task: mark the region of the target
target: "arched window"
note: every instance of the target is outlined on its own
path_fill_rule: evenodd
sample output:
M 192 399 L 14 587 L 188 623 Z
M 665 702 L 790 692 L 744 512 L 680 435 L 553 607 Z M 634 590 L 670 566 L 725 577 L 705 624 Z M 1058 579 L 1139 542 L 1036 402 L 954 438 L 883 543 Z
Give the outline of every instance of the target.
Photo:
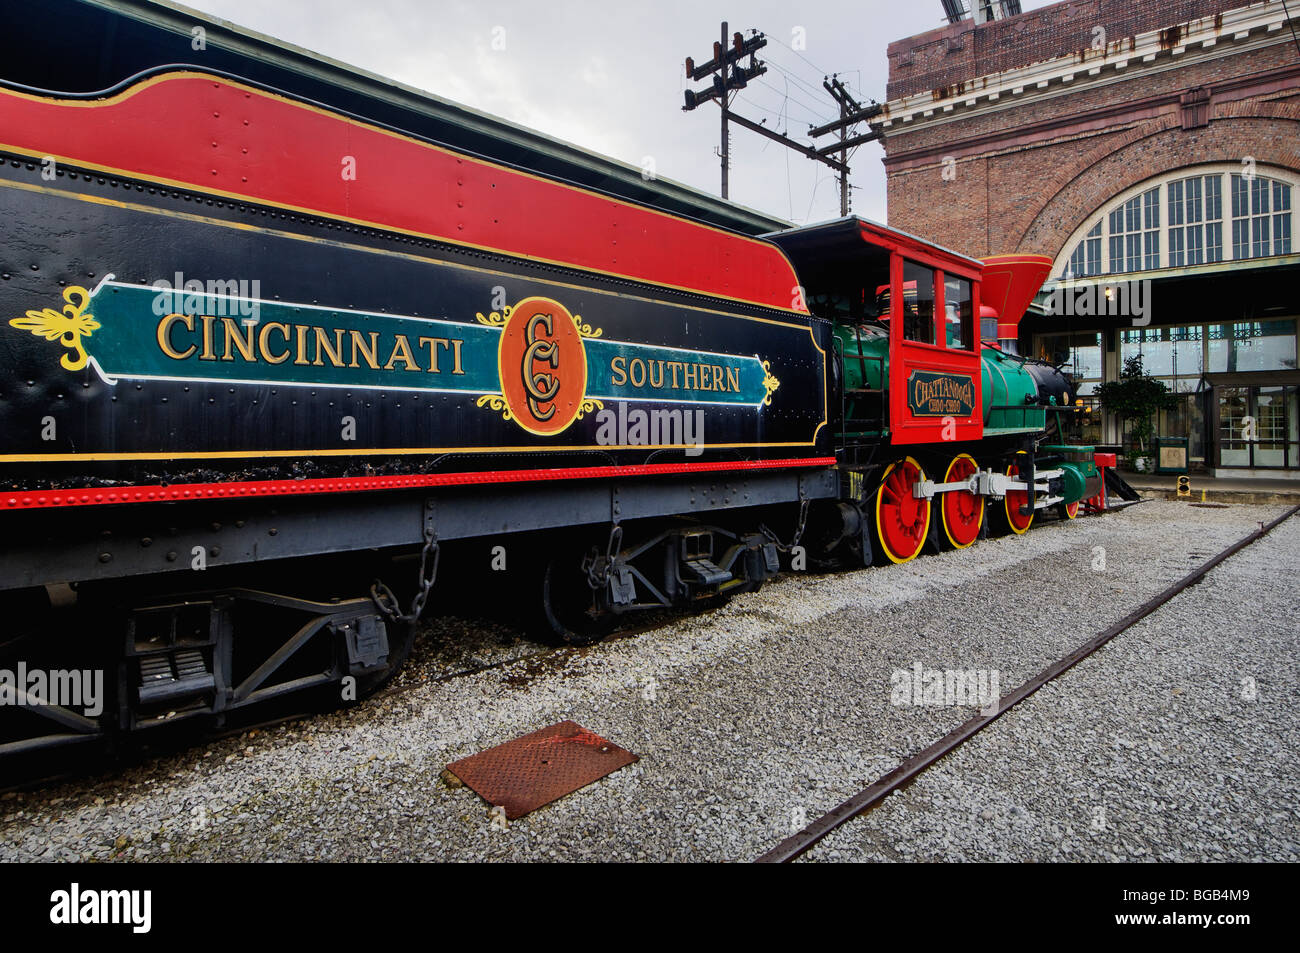
M 1293 254 L 1296 210 L 1292 192 L 1300 183 L 1300 177 L 1285 170 L 1228 164 L 1179 170 L 1129 189 L 1105 205 L 1074 233 L 1057 263 L 1055 273 L 1062 278 L 1080 278 Z
M 1102 231 L 1102 222 L 1098 221 L 1082 240 L 1078 242 L 1070 258 L 1069 269 L 1072 276 L 1077 277 L 1086 277 L 1102 274 L 1102 257 L 1101 253 Z

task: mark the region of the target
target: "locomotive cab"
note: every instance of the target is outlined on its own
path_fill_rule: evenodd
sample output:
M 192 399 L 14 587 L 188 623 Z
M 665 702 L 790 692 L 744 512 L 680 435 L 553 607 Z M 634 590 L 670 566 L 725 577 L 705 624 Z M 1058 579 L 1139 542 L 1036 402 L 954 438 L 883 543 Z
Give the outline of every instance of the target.
M 806 304 L 814 315 L 834 322 L 836 355 L 832 378 L 840 383 L 841 444 L 850 460 L 860 442 L 885 440 L 893 444 L 917 444 L 981 438 L 980 362 L 976 324 L 982 263 L 897 231 L 857 218 L 845 218 L 828 223 L 767 236 L 790 256 L 804 284 Z

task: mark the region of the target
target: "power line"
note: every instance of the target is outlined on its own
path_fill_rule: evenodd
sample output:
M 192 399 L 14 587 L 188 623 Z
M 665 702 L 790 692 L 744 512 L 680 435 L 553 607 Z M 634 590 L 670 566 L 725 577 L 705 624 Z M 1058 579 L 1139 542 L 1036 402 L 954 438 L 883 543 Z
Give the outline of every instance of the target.
M 824 114 L 818 112 L 811 107 L 805 102 L 791 95 L 787 92 L 783 93 L 782 91 L 760 79 L 757 82 L 771 90 L 779 96 L 790 102 L 797 104 L 810 116 L 819 122 L 824 121 Z
M 831 75 L 831 71 L 823 70 L 802 54 L 778 38 L 774 36 L 770 38 L 777 43 L 797 56 L 816 71 L 824 77 Z M 858 88 L 854 90 L 861 98 L 860 88 L 861 82 L 859 77 Z M 781 69 L 780 65 L 773 63 L 774 68 Z M 855 70 L 860 76 L 861 70 Z M 815 93 L 818 91 L 810 88 L 811 91 Z
M 782 122 L 783 126 L 788 132 L 791 122 L 798 122 L 788 112 L 786 108 L 794 103 L 783 98 L 782 107 L 778 110 L 761 104 L 751 99 L 738 100 L 745 105 L 774 117 Z M 794 137 L 807 142 L 807 137 L 802 133 L 796 133 Z M 775 88 L 768 86 L 773 90 L 779 93 Z
M 780 73 L 781 78 L 787 83 L 787 89 L 782 91 L 761 79 L 755 81 L 766 86 L 784 97 L 788 98 L 797 103 L 815 115 L 824 113 L 824 106 L 809 102 L 796 94 L 803 91 L 797 89 L 791 90 L 788 86 L 790 77 L 784 73 Z
M 834 176 L 823 176 L 814 184 L 814 188 L 810 199 L 810 203 L 807 212 L 803 218 L 805 222 L 810 218 L 817 191 L 821 183 Z
M 818 73 L 824 76 L 830 75 L 830 71 L 824 70 L 812 62 L 801 53 L 775 36 L 771 38 L 777 43 L 798 57 L 811 67 Z
M 687 57 L 685 61 L 686 74 L 694 82 L 712 75 L 712 86 L 699 91 L 686 89 L 684 111 L 691 111 L 711 100 L 717 100 L 721 109 L 721 194 L 724 199 L 729 198 L 729 123 L 735 123 L 826 165 L 845 175 L 848 170 L 844 164 L 809 146 L 794 141 L 786 134 L 778 133 L 731 110 L 731 101 L 739 98 L 739 92 L 766 72 L 766 65 L 756 59 L 756 53 L 768 44 L 766 37 L 755 30 L 747 41 L 740 32 L 734 33 L 728 50 L 727 23 L 723 21 L 720 41 L 713 44 L 713 58 L 697 68 L 693 58 Z M 749 56 L 749 66 L 740 65 L 739 60 Z
M 783 94 L 775 88 L 761 80 L 757 81 L 762 83 L 772 89 L 780 95 L 784 95 L 799 105 L 810 115 L 816 118 L 819 122 L 824 120 L 826 113 L 825 108 L 811 104 L 788 91 Z M 788 78 L 783 75 L 784 80 Z
M 820 90 L 803 80 L 796 74 L 779 63 L 770 59 L 768 62 L 772 68 L 796 84 L 797 86 L 815 96 L 820 96 Z
M 774 61 L 768 61 L 768 65 L 790 81 L 794 82 L 801 92 L 807 92 L 819 101 L 823 94 L 823 90 L 819 87 L 815 87 L 806 82 Z
M 761 79 L 755 81 L 782 97 L 781 109 L 775 110 L 749 99 L 745 100 L 746 105 L 771 115 L 780 121 L 784 130 L 781 134 L 788 135 L 790 123 L 793 119 L 788 110 L 792 103 L 798 105 L 818 122 L 823 121 L 821 116 L 811 111 L 803 101 L 790 95 L 788 78 L 784 77 L 787 88 L 784 92 Z M 800 139 L 808 138 L 800 135 Z M 765 151 L 768 144 L 764 144 Z
M 788 123 L 788 119 L 785 115 L 783 111 L 774 110 L 749 100 L 744 100 L 745 105 L 758 110 L 764 112 Z

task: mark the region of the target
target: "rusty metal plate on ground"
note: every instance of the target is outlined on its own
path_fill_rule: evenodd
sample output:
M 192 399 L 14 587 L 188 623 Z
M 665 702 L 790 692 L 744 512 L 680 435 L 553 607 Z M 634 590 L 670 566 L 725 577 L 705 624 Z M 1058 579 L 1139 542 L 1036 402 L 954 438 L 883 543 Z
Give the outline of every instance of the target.
M 447 769 L 490 804 L 503 806 L 508 820 L 513 820 L 598 780 L 638 760 L 637 756 L 571 721 L 564 721 L 451 764 Z

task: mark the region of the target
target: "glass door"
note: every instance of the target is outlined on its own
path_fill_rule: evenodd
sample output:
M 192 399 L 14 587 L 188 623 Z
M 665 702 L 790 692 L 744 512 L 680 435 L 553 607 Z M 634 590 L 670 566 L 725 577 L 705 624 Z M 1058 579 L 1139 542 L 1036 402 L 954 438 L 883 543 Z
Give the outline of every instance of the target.
M 1218 389 L 1219 415 L 1219 467 L 1250 467 L 1250 445 L 1246 439 L 1245 426 L 1246 418 L 1249 414 L 1249 388 L 1223 387 Z
M 1257 423 L 1258 441 L 1253 448 L 1253 467 L 1285 467 L 1287 443 L 1287 413 L 1285 387 L 1256 387 L 1255 402 L 1255 415 Z
M 1224 387 L 1217 390 L 1219 417 L 1219 467 L 1286 468 L 1300 466 L 1300 409 L 1297 405 L 1299 388 L 1292 385 L 1253 387 Z M 1253 434 L 1249 425 L 1253 420 Z

